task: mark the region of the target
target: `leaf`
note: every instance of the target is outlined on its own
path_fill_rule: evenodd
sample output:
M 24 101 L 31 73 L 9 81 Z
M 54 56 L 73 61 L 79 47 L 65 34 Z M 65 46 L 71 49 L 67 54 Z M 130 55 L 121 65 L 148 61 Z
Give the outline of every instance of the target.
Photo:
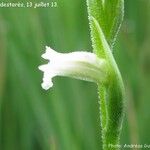
M 124 9 L 124 0 L 87 0 L 88 9 L 89 19 L 92 16 L 96 19 L 101 27 L 107 41 L 112 51 L 113 48 L 113 45 L 116 39 L 116 37 L 123 19 Z M 92 24 L 91 19 L 90 22 L 91 34 L 92 38 L 93 38 L 95 33 L 92 28 L 93 25 Z M 93 44 L 93 39 L 92 41 Z

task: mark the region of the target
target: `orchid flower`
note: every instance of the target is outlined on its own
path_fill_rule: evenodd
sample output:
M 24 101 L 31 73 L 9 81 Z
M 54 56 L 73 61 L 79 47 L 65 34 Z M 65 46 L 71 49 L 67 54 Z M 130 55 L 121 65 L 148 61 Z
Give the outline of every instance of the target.
M 121 23 L 123 19 L 124 11 L 124 0 L 108 1 L 110 0 L 87 0 L 88 14 L 91 33 L 91 38 L 93 50 L 94 53 L 86 52 L 59 53 L 48 47 L 46 47 L 46 52 L 42 56 L 43 58 L 48 60 L 48 63 L 39 67 L 44 73 L 43 79 L 42 88 L 46 90 L 53 86 L 52 78 L 56 76 L 63 76 L 76 78 L 97 83 L 98 87 L 98 92 L 100 100 L 99 102 L 100 106 L 100 116 L 102 132 L 102 136 L 103 150 L 120 150 L 116 147 L 110 147 L 110 145 L 114 145 L 114 146 L 119 144 L 120 135 L 124 113 L 124 107 L 125 93 L 123 81 L 118 67 L 112 52 L 116 37 L 120 28 Z
M 104 83 L 106 82 L 107 70 L 107 64 L 105 59 L 98 58 L 94 53 L 86 52 L 79 52 L 63 53 L 59 53 L 55 51 L 49 47 L 46 46 L 46 51 L 42 56 L 42 58 L 47 59 L 49 62 L 47 64 L 39 66 L 39 69 L 44 72 L 43 78 L 43 82 L 41 85 L 43 89 L 47 90 L 51 87 L 53 86 L 52 79 L 53 77 L 58 76 L 64 76 L 71 77 L 83 80 L 99 83 L 103 82 Z

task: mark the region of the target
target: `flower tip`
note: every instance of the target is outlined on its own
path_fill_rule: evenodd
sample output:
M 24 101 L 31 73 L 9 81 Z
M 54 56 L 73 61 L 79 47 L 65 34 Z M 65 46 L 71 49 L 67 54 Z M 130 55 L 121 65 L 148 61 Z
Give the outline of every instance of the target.
M 47 54 L 45 53 L 41 55 L 42 58 L 47 59 Z
M 58 53 L 50 47 L 46 46 L 46 52 L 44 53 L 51 53 L 53 52 Z
M 41 66 L 38 66 L 38 69 L 41 70 Z
M 47 90 L 53 86 L 53 83 L 52 82 L 48 83 L 43 82 L 41 85 L 44 90 Z
M 46 50 L 47 49 L 51 48 L 49 46 L 45 46 Z
M 47 46 L 46 45 L 46 49 L 45 53 L 41 55 L 42 58 L 50 60 L 51 59 L 57 55 L 58 53 L 54 50 L 51 48 Z
M 46 65 L 42 65 L 38 67 L 38 69 L 44 72 L 46 68 Z

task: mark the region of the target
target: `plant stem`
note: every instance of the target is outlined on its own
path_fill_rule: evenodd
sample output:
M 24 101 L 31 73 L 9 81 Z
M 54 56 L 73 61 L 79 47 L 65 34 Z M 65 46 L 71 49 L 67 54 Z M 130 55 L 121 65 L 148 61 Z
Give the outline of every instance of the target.
M 103 150 L 119 150 L 120 148 L 118 147 L 123 117 L 124 99 L 124 88 L 122 79 L 119 70 L 112 53 L 112 41 L 115 41 L 116 36 L 120 27 L 123 18 L 124 8 L 124 1 L 122 0 L 111 1 L 93 0 L 87 0 L 90 27 L 91 31 L 91 37 L 93 49 L 94 53 L 99 57 L 105 59 L 108 64 L 107 81 L 107 82 L 102 84 L 98 83 L 98 88 L 100 100 L 100 115 L 102 132 Z M 107 12 L 115 12 L 113 11 L 117 12 L 113 15 L 107 16 Z M 108 28 L 111 23 L 113 24 Z M 115 27 L 114 25 L 115 22 Z M 111 37 L 113 38 L 108 38 Z
M 117 75 L 108 86 L 99 85 L 98 88 L 99 88 L 100 106 L 100 115 L 101 121 L 102 133 L 103 149 L 106 150 L 117 150 L 119 149 L 118 144 L 119 144 L 119 140 L 121 128 L 123 118 L 124 96 L 124 91 L 123 84 L 121 78 L 119 79 Z
M 122 121 L 123 117 L 124 99 L 124 88 L 122 79 L 119 70 L 112 53 L 103 33 L 103 32 L 96 19 L 94 17 L 92 18 L 93 30 L 96 34 L 97 32 L 96 39 L 96 40 L 94 44 L 94 48 L 96 49 L 101 48 L 101 51 L 96 51 L 97 55 L 101 57 L 100 55 L 102 52 L 102 58 L 103 56 L 106 60 L 108 64 L 108 69 L 109 71 L 107 72 L 108 76 L 107 83 L 102 84 L 104 85 L 99 84 L 98 86 L 99 90 L 100 104 L 100 109 L 101 123 L 102 131 L 103 149 L 106 150 L 118 150 L 117 146 L 116 146 L 119 142 L 119 138 L 120 134 Z M 109 145 L 112 144 L 112 146 Z

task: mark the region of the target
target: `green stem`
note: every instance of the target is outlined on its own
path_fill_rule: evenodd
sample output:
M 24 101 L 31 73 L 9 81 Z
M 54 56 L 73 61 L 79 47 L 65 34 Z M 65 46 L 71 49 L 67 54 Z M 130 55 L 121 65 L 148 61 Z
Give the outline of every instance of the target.
M 102 133 L 103 149 L 106 150 L 116 150 L 120 149 L 118 147 L 120 134 L 122 122 L 123 114 L 123 109 L 124 103 L 123 105 L 124 99 L 124 95 L 122 83 L 119 82 L 122 81 L 117 79 L 119 78 L 115 78 L 113 82 L 111 83 L 106 87 L 99 85 L 100 106 L 100 113 L 101 121 Z
M 120 149 L 116 146 L 119 144 L 119 140 L 123 116 L 124 100 L 124 88 L 121 76 L 117 65 L 115 61 L 111 51 L 103 33 L 100 26 L 95 18 L 92 18 L 94 31 L 100 36 L 97 36 L 97 42 L 99 42 L 95 44 L 97 48 L 100 47 L 104 57 L 108 63 L 108 69 L 109 71 L 107 72 L 108 76 L 107 82 L 103 85 L 99 85 L 100 107 L 100 111 L 102 130 L 103 149 L 106 150 L 116 150 Z
M 108 82 L 102 84 L 98 84 L 98 88 L 100 100 L 100 115 L 102 132 L 103 150 L 119 150 L 119 147 L 118 147 L 123 117 L 124 99 L 124 88 L 121 76 L 117 65 L 115 61 L 111 50 L 112 44 L 111 40 L 112 41 L 114 41 L 117 33 L 118 33 L 119 28 L 123 18 L 123 13 L 124 1 L 122 0 L 109 1 L 95 0 L 87 0 L 89 19 L 91 34 L 92 43 L 94 54 L 95 52 L 98 57 L 105 59 L 108 64 L 107 81 Z M 106 13 L 107 12 L 112 13 L 109 15 Z M 113 15 L 112 12 L 116 12 Z M 111 38 L 108 37 L 113 37 Z

